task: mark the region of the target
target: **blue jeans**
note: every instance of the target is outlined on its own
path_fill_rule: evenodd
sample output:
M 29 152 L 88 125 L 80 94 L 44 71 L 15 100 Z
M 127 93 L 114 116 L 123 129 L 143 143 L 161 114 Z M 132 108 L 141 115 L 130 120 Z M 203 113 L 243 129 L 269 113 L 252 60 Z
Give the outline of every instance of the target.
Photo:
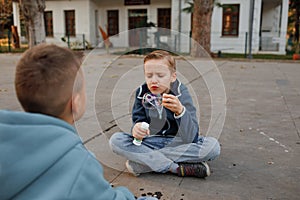
M 192 143 L 184 144 L 179 137 L 173 137 L 151 136 L 144 138 L 141 146 L 137 146 L 132 143 L 133 139 L 133 136 L 127 133 L 118 132 L 113 134 L 109 141 L 111 149 L 116 153 L 130 160 L 147 166 L 152 169 L 152 171 L 164 173 L 168 171 L 172 163 L 190 162 L 192 163 L 204 161 L 209 161 L 215 159 L 220 153 L 220 147 L 219 143 L 215 138 L 211 137 L 205 137 L 199 136 L 197 143 Z

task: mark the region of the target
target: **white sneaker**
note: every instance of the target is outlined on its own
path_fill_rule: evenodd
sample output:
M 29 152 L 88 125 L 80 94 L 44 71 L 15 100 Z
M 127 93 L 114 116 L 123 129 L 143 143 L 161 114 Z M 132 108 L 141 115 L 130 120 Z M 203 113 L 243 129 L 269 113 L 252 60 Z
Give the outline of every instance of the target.
M 130 173 L 137 177 L 138 176 L 142 173 L 144 173 L 151 172 L 152 170 L 151 168 L 145 165 L 140 164 L 136 162 L 129 160 L 127 160 L 125 164 L 127 169 L 129 172 Z

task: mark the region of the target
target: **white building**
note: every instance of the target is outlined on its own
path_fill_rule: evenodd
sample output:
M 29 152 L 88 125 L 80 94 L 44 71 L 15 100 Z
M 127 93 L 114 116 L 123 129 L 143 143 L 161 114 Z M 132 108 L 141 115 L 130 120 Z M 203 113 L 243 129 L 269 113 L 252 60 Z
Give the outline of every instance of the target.
M 233 5 L 232 9 L 238 9 L 238 15 L 236 20 L 233 19 L 236 17 L 226 13 L 226 8 L 215 7 L 212 18 L 212 22 L 211 47 L 213 51 L 225 49 L 224 52 L 237 52 L 241 53 L 244 52 L 246 43 L 246 36 L 249 40 L 249 26 L 251 22 L 253 23 L 252 40 L 252 53 L 262 53 L 285 54 L 288 14 L 288 8 L 289 0 L 254 0 L 253 21 L 250 21 L 251 0 L 219 0 L 219 2 L 225 5 Z M 231 16 L 232 23 L 225 20 Z M 235 21 L 237 22 L 236 28 L 233 28 Z M 249 42 L 247 44 L 249 48 Z
M 67 44 L 62 42 L 63 37 L 66 41 L 69 37 L 73 44 L 79 43 L 84 40 L 88 41 L 90 45 L 94 47 L 98 45 L 102 40 L 101 34 L 99 30 L 99 25 L 103 28 L 107 27 L 109 35 L 116 35 L 110 39 L 114 47 L 157 47 L 157 45 L 167 45 L 171 50 L 175 50 L 181 52 L 189 52 L 190 48 L 190 42 L 189 37 L 191 30 L 191 14 L 183 12 L 182 9 L 189 6 L 188 0 L 82 0 L 46 0 L 46 7 L 45 14 L 47 38 L 48 42 L 60 43 Z M 249 47 L 246 37 L 252 36 L 252 53 L 262 53 L 285 54 L 287 24 L 288 16 L 288 0 L 254 0 L 253 21 L 250 21 L 252 0 L 218 0 L 223 6 L 221 7 L 215 6 L 213 11 L 211 33 L 211 49 L 214 53 L 218 51 L 236 53 L 244 53 L 246 46 Z M 171 33 L 167 31 L 159 31 L 160 44 L 155 39 L 156 28 L 150 28 L 139 31 L 129 31 L 127 30 L 145 26 L 149 22 L 153 23 L 158 27 L 172 29 Z M 17 12 L 17 4 L 14 2 L 14 11 Z M 15 25 L 21 24 L 15 17 Z M 251 34 L 249 33 L 251 22 L 253 26 Z

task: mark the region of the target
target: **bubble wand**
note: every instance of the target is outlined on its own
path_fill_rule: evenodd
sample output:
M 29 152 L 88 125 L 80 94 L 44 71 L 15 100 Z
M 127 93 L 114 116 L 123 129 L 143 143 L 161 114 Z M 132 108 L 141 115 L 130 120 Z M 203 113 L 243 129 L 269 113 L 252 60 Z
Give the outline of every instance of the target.
M 162 96 L 159 94 L 145 93 L 143 97 L 142 102 L 143 106 L 148 109 L 156 109 L 158 111 L 159 115 L 159 119 L 162 119 L 163 106 L 162 105 Z

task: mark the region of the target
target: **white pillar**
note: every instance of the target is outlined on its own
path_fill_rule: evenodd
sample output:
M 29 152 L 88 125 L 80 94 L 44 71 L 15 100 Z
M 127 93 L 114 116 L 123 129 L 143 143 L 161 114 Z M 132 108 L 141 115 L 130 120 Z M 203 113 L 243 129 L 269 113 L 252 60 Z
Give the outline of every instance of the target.
M 14 26 L 18 26 L 17 27 L 19 38 L 21 37 L 21 31 L 20 18 L 20 14 L 19 3 L 15 2 L 13 2 L 13 16 Z
M 179 28 L 179 7 L 178 0 L 172 0 L 171 3 L 171 26 L 173 30 L 180 31 L 178 30 Z
M 191 20 L 190 13 L 183 13 L 182 9 L 189 6 L 185 0 L 172 0 L 171 3 L 171 29 L 175 31 L 176 32 L 172 32 L 172 40 L 176 41 L 176 50 L 180 52 L 189 52 L 190 45 L 189 42 L 189 32 L 191 28 L 190 23 L 191 25 Z
M 279 53 L 282 54 L 286 54 L 286 38 L 288 22 L 288 14 L 289 4 L 289 0 L 282 0 L 282 10 L 281 17 L 280 34 Z
M 252 24 L 253 22 L 252 43 L 252 53 L 256 54 L 259 50 L 260 42 L 260 29 L 261 13 L 263 12 L 262 10 L 261 3 L 262 5 L 262 0 L 253 0 L 255 1 L 254 6 L 253 20 Z

